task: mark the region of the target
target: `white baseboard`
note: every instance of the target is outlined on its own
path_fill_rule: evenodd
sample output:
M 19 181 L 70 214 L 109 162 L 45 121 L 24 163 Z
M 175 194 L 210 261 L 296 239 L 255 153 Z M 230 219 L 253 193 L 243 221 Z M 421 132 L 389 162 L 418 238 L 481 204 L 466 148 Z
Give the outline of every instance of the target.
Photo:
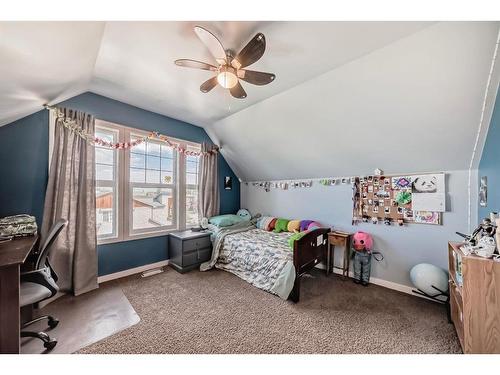
M 144 272 L 153 269 L 166 266 L 170 263 L 166 260 L 162 261 L 126 270 L 98 277 L 98 284 L 113 280 L 136 274 Z
M 437 302 L 422 295 L 418 294 L 412 292 L 413 288 L 409 286 L 377 278 L 370 277 L 370 283 L 372 283 L 383 287 L 401 292 L 417 297 L 426 299 L 435 302 Z M 342 270 L 338 269 L 334 269 L 334 274 L 342 274 Z M 352 271 L 349 272 L 349 277 L 353 277 L 354 275 Z

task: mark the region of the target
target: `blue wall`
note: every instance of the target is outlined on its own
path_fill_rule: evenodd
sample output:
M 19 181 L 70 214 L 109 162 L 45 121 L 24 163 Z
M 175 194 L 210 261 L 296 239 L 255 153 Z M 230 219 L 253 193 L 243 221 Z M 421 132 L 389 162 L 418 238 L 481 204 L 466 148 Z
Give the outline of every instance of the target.
M 8 216 L 23 213 L 28 213 L 34 215 L 39 226 L 41 225 L 48 171 L 48 111 L 43 110 L 10 124 L 0 127 L 0 217 Z
M 479 179 L 483 176 L 487 176 L 488 180 L 488 196 L 487 207 L 479 207 L 478 212 L 478 219 L 480 220 L 485 217 L 489 217 L 489 213 L 493 211 L 500 212 L 500 95 L 497 94 L 496 101 L 481 159 L 478 173 Z
M 0 128 L 0 164 L 2 173 L 0 185 L 0 217 L 20 213 L 30 213 L 36 216 L 37 222 L 41 224 L 45 191 L 47 182 L 48 146 L 48 112 L 44 110 Z M 144 130 L 156 130 L 165 135 L 195 142 L 212 142 L 202 128 L 132 106 L 92 93 L 85 93 L 61 103 L 61 105 L 93 114 L 96 118 Z M 168 235 L 152 238 L 102 245 L 98 246 L 99 275 L 104 275 L 168 259 Z M 220 213 L 235 213 L 240 207 L 240 185 L 237 178 L 223 157 L 220 155 L 219 161 Z M 233 176 L 233 189 L 229 191 L 223 189 L 224 176 Z

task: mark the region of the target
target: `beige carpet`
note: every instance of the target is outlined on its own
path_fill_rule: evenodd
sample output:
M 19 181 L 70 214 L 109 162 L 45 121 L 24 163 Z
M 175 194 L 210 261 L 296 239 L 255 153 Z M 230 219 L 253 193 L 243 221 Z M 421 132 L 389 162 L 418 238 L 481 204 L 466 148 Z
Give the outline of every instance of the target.
M 314 276 L 303 279 L 301 301 L 296 305 L 260 290 L 229 273 L 217 270 L 204 273 L 193 271 L 182 275 L 169 268 L 164 273 L 143 279 L 136 276 L 108 283 L 104 287 L 122 289 L 141 319 L 137 325 L 83 349 L 79 353 L 460 353 L 459 343 L 452 325 L 447 323 L 444 306 L 374 285 L 363 287 L 333 276 L 326 278 L 322 272 L 314 272 Z

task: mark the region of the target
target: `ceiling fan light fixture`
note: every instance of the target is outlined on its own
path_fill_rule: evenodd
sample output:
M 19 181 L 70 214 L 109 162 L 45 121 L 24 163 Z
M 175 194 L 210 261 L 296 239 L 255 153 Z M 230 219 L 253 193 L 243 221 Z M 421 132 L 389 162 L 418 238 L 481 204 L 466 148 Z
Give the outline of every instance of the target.
M 223 88 L 230 89 L 236 86 L 238 82 L 238 78 L 236 74 L 236 70 L 232 67 L 228 66 L 224 66 L 220 67 L 219 72 L 217 76 L 217 81 Z

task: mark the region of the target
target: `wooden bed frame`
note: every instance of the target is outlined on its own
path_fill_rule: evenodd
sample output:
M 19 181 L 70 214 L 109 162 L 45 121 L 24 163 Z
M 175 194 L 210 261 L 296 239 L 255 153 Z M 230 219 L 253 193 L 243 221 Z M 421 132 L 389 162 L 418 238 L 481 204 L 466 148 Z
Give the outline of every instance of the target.
M 294 286 L 289 296 L 289 299 L 296 303 L 299 301 L 300 295 L 300 281 L 302 276 L 316 266 L 320 261 L 324 261 L 326 263 L 328 247 L 328 233 L 331 231 L 330 228 L 319 228 L 313 230 L 294 243 L 293 261 L 296 274 Z

